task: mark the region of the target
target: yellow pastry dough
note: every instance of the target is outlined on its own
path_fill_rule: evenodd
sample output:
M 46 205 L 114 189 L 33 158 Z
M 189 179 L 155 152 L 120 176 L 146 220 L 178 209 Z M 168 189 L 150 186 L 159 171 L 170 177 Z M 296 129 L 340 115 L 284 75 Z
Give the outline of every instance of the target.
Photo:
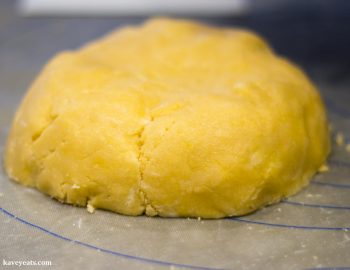
M 263 40 L 251 32 L 232 28 L 215 28 L 184 20 L 152 19 L 140 27 L 127 27 L 117 31 L 76 51 L 63 52 L 53 58 L 47 65 L 31 87 L 16 114 L 5 151 L 5 167 L 9 176 L 22 184 L 33 187 L 63 202 L 88 207 L 92 212 L 96 207 L 128 215 L 149 215 L 215 218 L 246 214 L 295 193 L 307 184 L 324 162 L 330 150 L 329 133 L 324 108 L 318 92 L 302 71 L 286 60 L 275 55 Z

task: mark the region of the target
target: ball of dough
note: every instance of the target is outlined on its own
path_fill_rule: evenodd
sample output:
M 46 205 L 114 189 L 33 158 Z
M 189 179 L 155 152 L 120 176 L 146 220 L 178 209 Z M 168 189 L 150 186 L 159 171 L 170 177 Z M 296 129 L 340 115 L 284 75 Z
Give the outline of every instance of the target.
M 255 34 L 241 29 L 211 27 L 184 20 L 164 19 L 153 19 L 141 26 L 123 28 L 76 51 L 63 52 L 53 58 L 34 82 L 18 110 L 9 136 L 5 153 L 5 167 L 9 176 L 22 184 L 33 187 L 65 203 L 109 210 L 126 215 L 157 215 L 167 217 L 193 217 L 216 218 L 246 214 L 295 193 L 308 184 L 311 178 L 324 163 L 330 150 L 329 133 L 323 104 L 317 91 L 302 71 L 286 60 L 275 55 L 266 43 Z

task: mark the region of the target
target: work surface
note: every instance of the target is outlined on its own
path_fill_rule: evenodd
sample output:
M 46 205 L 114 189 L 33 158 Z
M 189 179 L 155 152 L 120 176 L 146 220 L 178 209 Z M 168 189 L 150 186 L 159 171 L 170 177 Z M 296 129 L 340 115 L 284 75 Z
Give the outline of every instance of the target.
M 316 176 L 308 188 L 285 201 L 244 217 L 215 220 L 175 219 L 140 217 L 128 217 L 102 211 L 90 214 L 84 209 L 61 204 L 34 190 L 19 185 L 9 180 L 1 167 L 0 177 L 0 260 L 50 260 L 53 266 L 40 268 L 57 269 L 231 269 L 298 269 L 350 267 L 350 155 L 343 146 L 334 145 L 329 162 L 330 171 Z M 102 35 L 121 23 L 136 22 L 125 19 L 114 20 L 110 19 L 99 20 L 77 19 L 20 19 L 12 15 L 7 5 L 0 12 L 0 151 L 1 156 L 13 113 L 26 89 L 44 63 L 58 50 L 74 48 L 95 37 Z M 350 80 L 345 76 L 348 72 L 333 66 L 310 65 L 305 67 L 320 89 L 325 101 L 334 133 L 340 132 L 344 134 L 346 142 L 350 143 Z

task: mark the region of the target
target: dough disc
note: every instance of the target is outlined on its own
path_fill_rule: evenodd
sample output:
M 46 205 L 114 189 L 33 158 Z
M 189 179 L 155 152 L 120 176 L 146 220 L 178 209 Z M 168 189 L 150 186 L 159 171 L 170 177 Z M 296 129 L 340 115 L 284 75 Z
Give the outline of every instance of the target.
M 128 215 L 149 215 L 215 218 L 246 214 L 295 193 L 306 185 L 324 162 L 330 150 L 329 133 L 324 108 L 318 92 L 302 71 L 286 60 L 275 55 L 266 43 L 254 33 L 238 29 L 221 29 L 202 25 L 188 21 L 168 19 L 152 19 L 142 26 L 123 28 L 78 50 L 60 53 L 50 61 L 30 88 L 15 117 L 5 150 L 5 167 L 9 176 L 22 184 L 33 187 L 63 202 L 86 207 L 90 210 L 101 208 Z

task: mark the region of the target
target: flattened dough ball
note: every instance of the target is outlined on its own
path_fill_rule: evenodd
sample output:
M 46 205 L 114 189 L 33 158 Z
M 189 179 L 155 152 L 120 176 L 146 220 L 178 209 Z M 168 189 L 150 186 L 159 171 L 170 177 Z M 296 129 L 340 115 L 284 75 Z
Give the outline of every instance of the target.
M 295 193 L 305 186 L 325 161 L 330 149 L 328 126 L 323 105 L 318 92 L 302 71 L 286 60 L 275 55 L 265 42 L 253 33 L 238 29 L 221 29 L 202 25 L 188 21 L 168 19 L 153 19 L 138 27 L 129 27 L 119 30 L 76 51 L 64 52 L 54 57 L 38 77 L 28 92 L 16 114 L 5 151 L 5 167 L 9 176 L 22 184 L 33 187 L 63 202 L 92 208 L 101 208 L 128 215 L 149 215 L 215 218 L 246 214 Z

